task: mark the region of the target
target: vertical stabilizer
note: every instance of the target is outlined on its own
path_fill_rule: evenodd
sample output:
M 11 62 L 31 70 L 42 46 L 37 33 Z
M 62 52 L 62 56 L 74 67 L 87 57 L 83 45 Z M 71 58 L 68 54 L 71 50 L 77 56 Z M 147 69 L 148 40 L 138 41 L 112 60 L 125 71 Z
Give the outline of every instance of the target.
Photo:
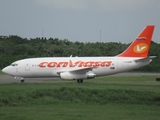
M 149 51 L 152 38 L 152 36 L 154 29 L 154 25 L 149 25 L 145 27 L 145 28 L 139 35 L 132 43 L 125 51 L 118 55 L 116 56 L 119 57 L 145 57 L 143 58 L 148 57 L 148 53 Z

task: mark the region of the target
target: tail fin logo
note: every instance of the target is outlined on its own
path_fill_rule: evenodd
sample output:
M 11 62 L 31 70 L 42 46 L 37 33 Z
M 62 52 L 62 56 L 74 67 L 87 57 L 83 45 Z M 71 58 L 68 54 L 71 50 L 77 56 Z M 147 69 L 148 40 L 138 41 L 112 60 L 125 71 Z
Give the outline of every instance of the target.
M 148 48 L 148 45 L 144 43 L 139 43 L 141 44 L 137 44 L 133 49 L 134 52 L 137 53 L 141 53 L 145 52 Z

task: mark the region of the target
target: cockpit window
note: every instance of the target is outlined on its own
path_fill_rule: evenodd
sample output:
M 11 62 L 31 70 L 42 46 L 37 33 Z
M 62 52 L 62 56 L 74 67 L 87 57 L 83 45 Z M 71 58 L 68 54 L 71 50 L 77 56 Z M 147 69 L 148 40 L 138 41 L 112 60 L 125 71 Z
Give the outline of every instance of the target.
M 18 66 L 18 64 L 14 63 L 12 63 L 11 66 Z

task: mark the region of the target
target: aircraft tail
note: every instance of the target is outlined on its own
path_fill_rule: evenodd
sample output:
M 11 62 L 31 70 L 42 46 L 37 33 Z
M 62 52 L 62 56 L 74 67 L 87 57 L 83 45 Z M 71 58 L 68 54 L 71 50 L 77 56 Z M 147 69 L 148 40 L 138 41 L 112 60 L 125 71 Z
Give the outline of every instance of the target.
M 149 51 L 152 38 L 152 36 L 154 29 L 154 25 L 149 25 L 144 28 L 144 29 L 134 41 L 125 51 L 118 55 L 116 56 L 119 57 L 141 57 L 145 58 L 148 57 L 148 53 Z

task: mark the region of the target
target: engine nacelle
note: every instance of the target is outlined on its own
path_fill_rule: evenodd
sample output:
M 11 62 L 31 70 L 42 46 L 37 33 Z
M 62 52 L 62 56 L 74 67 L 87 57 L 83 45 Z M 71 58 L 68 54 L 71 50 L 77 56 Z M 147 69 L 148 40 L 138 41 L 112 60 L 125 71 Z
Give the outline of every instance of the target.
M 64 73 L 60 73 L 60 74 L 61 79 L 68 80 L 72 80 L 85 79 L 91 79 L 96 77 L 97 76 L 93 73 L 79 73 L 79 74 L 71 72 L 62 72 Z
M 92 79 L 96 77 L 97 76 L 93 73 L 88 73 L 87 75 L 87 79 Z

